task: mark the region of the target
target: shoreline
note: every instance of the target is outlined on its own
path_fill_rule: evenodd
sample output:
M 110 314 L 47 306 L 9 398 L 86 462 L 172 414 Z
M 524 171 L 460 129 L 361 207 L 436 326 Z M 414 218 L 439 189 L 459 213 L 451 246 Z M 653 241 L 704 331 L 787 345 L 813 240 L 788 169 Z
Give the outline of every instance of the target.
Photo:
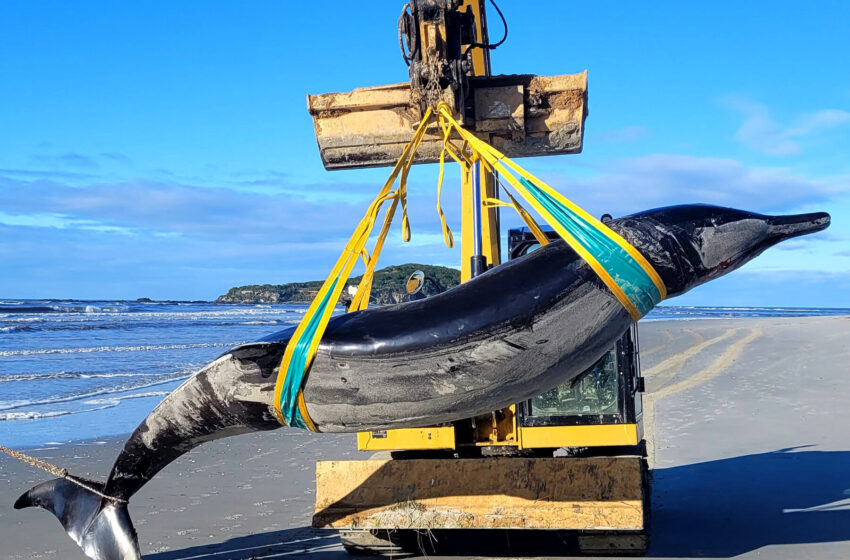
M 16 446 L 11 448 L 25 453 L 32 452 L 54 450 L 65 450 L 66 448 L 96 446 L 116 446 L 122 444 L 130 436 L 132 432 L 120 434 L 112 434 L 99 437 L 90 438 L 86 438 L 79 440 L 71 440 L 63 442 L 46 442 L 40 445 Z M 0 461 L 4 458 L 4 454 L 0 453 Z
M 0 296 L 0 305 L 6 305 L 10 306 L 27 302 L 85 303 L 101 303 L 105 302 L 151 304 L 209 304 L 230 306 L 247 305 L 303 305 L 311 303 L 312 299 L 306 299 L 302 301 L 291 301 L 271 302 L 256 300 L 236 302 L 232 301 L 206 300 L 160 300 L 143 297 L 130 299 L 115 298 L 95 299 L 55 298 L 20 298 Z M 707 310 L 763 310 L 796 311 L 841 311 L 850 316 L 850 307 L 811 307 L 789 306 L 751 306 L 729 305 L 668 305 L 663 303 L 656 306 L 654 310 L 674 309 Z M 821 316 L 814 314 L 797 315 L 802 317 L 815 316 Z M 6 311 L 13 311 L 14 307 L 9 307 Z
M 653 470 L 651 556 L 668 558 L 713 557 L 829 558 L 850 556 L 850 512 L 839 506 L 846 501 L 846 470 L 850 462 L 850 406 L 850 382 L 845 373 L 850 353 L 850 316 L 653 321 L 641 329 L 641 361 L 648 391 L 644 396 L 644 421 L 650 445 L 650 466 Z M 332 531 L 310 529 L 316 460 L 366 459 L 371 455 L 356 451 L 355 434 L 319 434 L 284 428 L 277 431 L 244 435 L 205 444 L 169 465 L 134 497 L 129 507 L 146 560 L 204 560 L 303 557 L 325 560 L 347 559 Z M 0 458 L 0 541 L 4 559 L 21 560 L 38 557 L 76 560 L 85 558 L 48 512 L 32 509 L 16 511 L 10 506 L 21 492 L 50 476 L 4 456 Z M 67 468 L 74 474 L 103 481 L 124 441 L 119 435 L 68 444 L 30 448 L 32 454 Z

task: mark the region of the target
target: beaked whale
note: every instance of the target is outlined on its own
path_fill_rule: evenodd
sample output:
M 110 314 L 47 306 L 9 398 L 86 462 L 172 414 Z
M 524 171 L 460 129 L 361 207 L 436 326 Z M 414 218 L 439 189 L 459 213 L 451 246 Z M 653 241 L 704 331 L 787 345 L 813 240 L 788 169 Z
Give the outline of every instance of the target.
M 555 242 L 492 270 L 460 286 L 431 298 L 342 315 L 331 320 L 302 389 L 307 408 L 319 431 L 340 432 L 421 426 L 473 417 L 527 399 L 573 378 L 595 362 L 629 328 L 632 318 L 587 265 L 564 242 Z M 85 481 L 120 501 L 107 500 L 67 480 L 55 479 L 36 486 L 18 498 L 14 508 L 39 506 L 54 513 L 74 541 L 94 560 L 140 560 L 137 538 L 125 502 L 166 465 L 202 443 L 232 435 L 281 427 L 274 410 L 274 384 L 286 344 L 294 328 L 230 350 L 194 375 L 163 400 L 128 439 L 105 483 Z M 651 210 L 614 220 L 606 224 L 639 250 L 661 276 L 670 298 L 742 266 L 767 248 L 789 238 L 826 229 L 831 218 L 825 213 L 774 217 L 708 205 L 686 205 Z

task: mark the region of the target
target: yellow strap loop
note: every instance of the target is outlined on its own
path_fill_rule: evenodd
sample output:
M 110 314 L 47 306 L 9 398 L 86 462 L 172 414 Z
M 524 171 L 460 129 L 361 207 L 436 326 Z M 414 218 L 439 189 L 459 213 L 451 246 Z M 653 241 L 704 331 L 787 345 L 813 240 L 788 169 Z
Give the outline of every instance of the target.
M 486 197 L 481 200 L 483 208 L 487 208 L 506 207 L 512 208 L 515 206 L 509 202 L 508 202 L 495 198 Z
M 448 225 L 442 208 L 441 201 L 442 190 L 445 170 L 445 154 L 448 152 L 457 162 L 457 158 L 452 153 L 449 148 L 449 143 L 448 139 L 452 129 L 443 128 L 443 148 L 440 153 L 439 160 L 439 171 L 437 189 L 437 203 L 436 207 L 440 219 L 442 231 L 445 243 L 448 248 L 453 248 L 454 244 L 454 240 L 452 232 Z
M 366 309 L 368 305 L 374 274 L 378 260 L 380 254 L 389 231 L 398 202 L 397 197 L 387 211 L 384 219 L 384 223 L 376 241 L 371 257 L 366 263 L 366 270 L 363 275 L 348 310 L 349 312 L 359 310 Z
M 499 184 L 503 193 L 511 200 L 508 202 L 493 198 L 486 198 L 482 201 L 485 207 L 513 207 L 529 229 L 537 241 L 541 246 L 549 244 L 549 239 L 534 219 L 516 199 L 505 189 Z
M 370 256 L 368 252 L 365 248 L 361 251 L 361 257 L 364 263 L 364 265 L 368 265 L 370 257 Z

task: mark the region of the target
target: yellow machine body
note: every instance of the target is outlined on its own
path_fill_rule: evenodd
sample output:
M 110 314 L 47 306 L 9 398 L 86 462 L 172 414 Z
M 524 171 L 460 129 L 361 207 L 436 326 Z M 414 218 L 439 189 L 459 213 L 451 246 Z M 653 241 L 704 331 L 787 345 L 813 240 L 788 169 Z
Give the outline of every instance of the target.
M 515 427 L 515 432 L 518 436 L 515 440 L 504 437 L 504 433 L 496 429 L 488 430 L 489 434 L 498 437 L 495 441 L 491 439 L 470 443 L 477 446 L 506 445 L 521 449 L 545 449 L 567 447 L 619 447 L 638 446 L 641 440 L 641 427 L 635 423 L 625 424 L 596 424 L 561 426 Z M 439 427 L 396 429 L 377 432 L 359 432 L 357 440 L 359 450 L 364 451 L 426 450 L 431 449 L 453 450 L 465 444 L 456 442 L 454 426 L 441 426 Z

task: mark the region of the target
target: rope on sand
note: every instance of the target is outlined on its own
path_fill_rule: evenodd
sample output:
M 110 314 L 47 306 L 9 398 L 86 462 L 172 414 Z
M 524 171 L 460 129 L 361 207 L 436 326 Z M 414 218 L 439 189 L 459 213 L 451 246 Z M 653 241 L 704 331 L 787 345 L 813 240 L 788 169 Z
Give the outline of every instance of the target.
M 73 476 L 65 468 L 61 468 L 51 463 L 24 453 L 19 451 L 16 451 L 0 445 L 0 451 L 20 461 L 43 470 L 55 476 L 69 481 L 103 498 L 113 502 L 127 504 L 127 500 L 107 495 L 96 488 Z

